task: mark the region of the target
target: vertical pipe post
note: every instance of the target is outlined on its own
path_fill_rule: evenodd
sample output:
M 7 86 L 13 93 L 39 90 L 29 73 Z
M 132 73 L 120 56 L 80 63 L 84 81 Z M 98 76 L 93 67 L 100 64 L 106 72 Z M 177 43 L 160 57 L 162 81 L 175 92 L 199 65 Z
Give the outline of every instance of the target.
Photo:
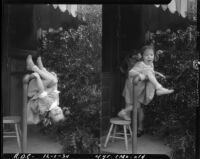
M 136 154 L 137 152 L 137 109 L 139 102 L 137 100 L 137 89 L 135 87 L 136 84 L 133 84 L 133 106 L 132 121 L 132 132 L 133 130 L 132 137 L 132 154 Z
M 27 96 L 28 82 L 30 77 L 29 75 L 25 75 L 23 79 L 23 99 L 22 114 L 22 153 L 27 153 Z

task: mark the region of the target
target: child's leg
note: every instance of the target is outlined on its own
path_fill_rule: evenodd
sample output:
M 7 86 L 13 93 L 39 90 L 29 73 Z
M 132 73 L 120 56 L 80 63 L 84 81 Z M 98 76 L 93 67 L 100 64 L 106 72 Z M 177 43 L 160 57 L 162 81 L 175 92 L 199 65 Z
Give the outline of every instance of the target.
M 44 68 L 40 55 L 37 59 L 37 66 L 42 70 L 46 71 L 46 68 Z
M 130 104 L 126 103 L 125 108 L 126 109 L 124 109 L 128 117 L 131 118 L 131 112 L 133 107 L 132 104 Z
M 126 106 L 124 110 L 127 112 L 125 113 L 130 113 L 132 111 L 133 107 L 133 105 L 131 104 L 127 104 L 126 102 Z
M 174 92 L 174 90 L 167 89 L 162 86 L 157 80 L 154 73 L 151 71 L 147 71 L 146 73 L 147 77 L 151 83 L 155 86 L 156 90 L 156 94 L 159 95 L 169 94 Z
M 138 119 L 138 124 L 137 137 L 141 137 L 143 134 L 144 133 L 143 126 L 144 114 L 143 109 L 141 106 L 137 109 Z
M 138 109 L 138 130 L 142 131 L 143 129 L 143 123 L 144 115 L 143 108 L 140 106 Z
M 32 70 L 35 72 L 37 72 L 43 80 L 42 80 L 45 87 L 47 86 L 52 87 L 50 86 L 55 86 L 57 83 L 57 78 L 45 71 L 41 70 L 36 66 L 34 66 Z
M 44 71 L 51 75 L 53 75 L 51 73 L 47 71 L 47 70 L 44 66 L 42 62 L 42 60 L 40 56 L 37 58 L 37 65 L 39 69 Z
M 42 81 L 39 74 L 38 73 L 34 73 L 32 74 L 36 79 L 37 85 L 40 93 L 44 92 L 45 89 Z
M 44 80 L 43 82 L 45 86 L 50 84 L 54 85 L 57 84 L 57 78 L 50 73 L 46 71 L 40 69 L 34 64 L 32 60 L 32 56 L 30 54 L 27 58 L 27 69 L 31 70 L 38 73 Z
M 44 66 L 42 62 L 42 60 L 40 56 L 37 58 L 37 65 L 39 68 L 41 70 L 45 72 L 47 73 L 45 74 L 48 74 L 51 78 L 53 75 L 53 80 L 54 78 L 53 82 L 52 80 L 53 86 L 55 86 L 56 91 L 57 89 L 57 75 L 53 72 L 51 72 L 51 73 L 47 71 L 47 70 Z M 49 82 L 48 80 L 43 80 L 44 85 L 46 86 L 50 83 Z
M 153 72 L 149 71 L 146 71 L 146 75 L 147 77 L 155 87 L 157 89 L 159 89 L 161 87 L 163 86 L 157 81 L 157 80 Z
M 121 110 L 118 114 L 119 117 L 125 120 L 129 120 L 127 121 L 131 120 L 130 113 L 132 110 L 132 105 L 130 104 L 126 104 L 126 108 Z
M 43 70 L 41 69 L 33 63 L 32 57 L 30 54 L 27 58 L 27 69 L 31 70 L 38 73 L 44 80 L 55 79 L 55 78 L 51 73 L 46 70 Z

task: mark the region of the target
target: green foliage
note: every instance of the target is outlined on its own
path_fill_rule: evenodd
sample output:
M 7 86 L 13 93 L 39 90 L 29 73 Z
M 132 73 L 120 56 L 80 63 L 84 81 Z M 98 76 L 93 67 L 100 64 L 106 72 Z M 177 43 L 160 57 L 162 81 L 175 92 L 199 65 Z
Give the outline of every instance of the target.
M 156 69 L 165 74 L 169 75 L 167 80 L 159 80 L 165 87 L 171 87 L 175 89 L 174 93 L 166 96 L 156 97 L 154 101 L 153 100 L 149 107 L 145 107 L 146 120 L 145 122 L 149 132 L 151 132 L 156 135 L 166 138 L 166 142 L 172 149 L 172 154 L 173 158 L 178 159 L 191 159 L 195 158 L 195 144 L 196 108 L 199 102 L 198 96 L 198 71 L 193 68 L 193 61 L 198 59 L 198 55 L 195 50 L 196 46 L 196 27 L 191 26 L 184 30 L 179 30 L 176 32 L 171 32 L 169 29 L 165 32 L 160 32 L 154 35 L 155 45 L 156 49 L 162 49 L 166 51 L 160 55 L 160 59 L 156 64 Z
M 44 35 L 41 41 L 41 46 L 40 48 L 45 66 L 51 70 L 57 73 L 59 80 L 60 100 L 60 106 L 69 108 L 71 113 L 66 116 L 66 121 L 50 127 L 49 128 L 45 128 L 47 132 L 54 132 L 63 145 L 63 149 L 64 153 L 98 153 L 99 147 L 100 120 L 101 84 L 100 78 L 101 68 L 101 46 L 102 48 L 101 40 L 102 38 L 101 5 L 83 5 L 80 15 L 86 19 L 86 25 L 80 25 L 77 30 L 73 29 L 65 30 L 61 30 L 58 32 L 49 32 Z

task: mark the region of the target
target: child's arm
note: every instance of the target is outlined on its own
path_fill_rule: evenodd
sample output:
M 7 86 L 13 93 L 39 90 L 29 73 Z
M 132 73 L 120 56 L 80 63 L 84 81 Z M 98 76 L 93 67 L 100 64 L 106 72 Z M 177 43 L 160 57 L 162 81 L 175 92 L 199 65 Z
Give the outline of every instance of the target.
M 129 72 L 129 77 L 134 77 L 140 74 L 139 72 L 134 70 L 135 69 L 131 69 Z
M 129 71 L 129 77 L 137 77 L 135 76 L 139 77 L 140 80 L 144 80 L 145 79 L 145 75 L 139 72 L 139 69 L 140 71 L 143 67 L 143 63 L 139 62 L 137 63 L 136 63 L 134 67 Z
M 138 72 L 139 71 L 135 71 L 134 69 L 131 69 L 129 72 L 129 77 L 135 77 L 136 82 L 135 80 L 136 84 L 138 80 L 142 80 L 141 81 L 145 80 L 146 76 L 145 78 L 145 74 L 144 76 L 143 74 Z
M 157 75 L 165 79 L 166 77 L 166 76 L 159 72 L 155 71 L 154 71 L 156 75 Z

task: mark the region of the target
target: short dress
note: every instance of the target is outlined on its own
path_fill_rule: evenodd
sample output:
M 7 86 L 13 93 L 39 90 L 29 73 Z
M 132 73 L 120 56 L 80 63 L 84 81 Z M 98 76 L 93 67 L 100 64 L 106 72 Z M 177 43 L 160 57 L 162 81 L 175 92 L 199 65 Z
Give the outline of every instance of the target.
M 48 112 L 51 106 L 56 102 L 57 105 L 59 105 L 59 91 L 51 89 L 53 90 L 47 92 L 45 91 L 41 93 L 37 92 L 38 91 L 31 92 L 31 98 L 30 95 L 28 100 L 27 107 L 27 123 L 30 124 L 38 124 L 41 120 L 41 116 L 44 116 L 46 112 Z M 28 91 L 28 95 L 30 94 Z
M 147 105 L 150 103 L 154 96 L 155 92 L 155 88 L 153 84 L 148 80 L 141 81 L 136 84 L 133 84 L 133 81 L 135 77 L 131 77 L 129 75 L 125 82 L 125 85 L 123 90 L 122 95 L 125 99 L 125 103 L 129 105 L 133 105 L 134 104 L 133 99 L 133 87 L 135 87 L 136 95 L 136 97 L 141 104 Z M 141 62 L 137 62 L 134 66 L 129 72 L 134 71 L 141 73 L 145 75 L 150 72 L 154 74 L 154 71 L 153 66 L 149 66 L 145 64 L 143 63 L 145 62 L 139 61 Z

